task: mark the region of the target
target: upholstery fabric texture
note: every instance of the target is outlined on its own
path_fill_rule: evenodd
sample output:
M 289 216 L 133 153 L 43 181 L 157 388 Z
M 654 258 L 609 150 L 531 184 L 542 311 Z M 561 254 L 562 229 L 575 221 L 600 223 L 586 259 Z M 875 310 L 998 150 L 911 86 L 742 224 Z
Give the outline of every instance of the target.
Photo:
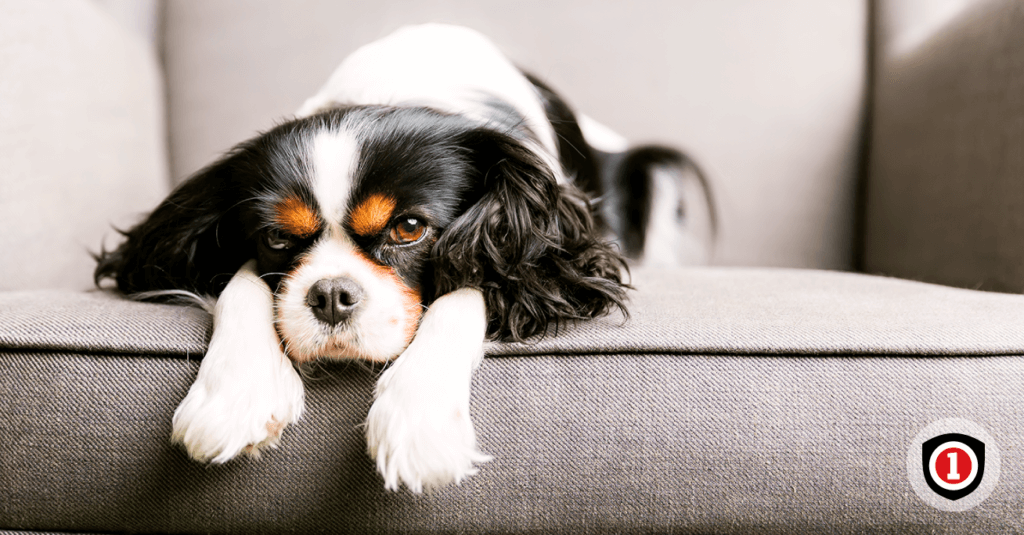
M 18 529 L 216 533 L 453 531 L 457 532 L 616 532 L 719 531 L 880 533 L 1009 532 L 1024 529 L 1019 516 L 1023 479 L 1014 467 L 1022 462 L 1021 385 L 1024 375 L 1024 334 L 1020 334 L 1024 297 L 968 291 L 878 277 L 821 271 L 716 268 L 637 273 L 631 320 L 616 317 L 564 327 L 558 335 L 524 344 L 493 344 L 473 383 L 472 412 L 482 450 L 496 457 L 463 484 L 420 496 L 386 492 L 367 455 L 360 425 L 371 402 L 375 371 L 354 363 L 316 366 L 307 380 L 307 413 L 285 433 L 280 447 L 257 460 L 243 458 L 212 468 L 196 464 L 167 442 L 171 416 L 195 375 L 210 319 L 198 309 L 134 303 L 98 294 L 0 294 L 1 391 L 10 393 L 0 412 L 0 526 Z M 953 515 L 933 509 L 916 498 L 906 479 L 906 449 L 917 432 L 933 420 L 963 417 L 985 426 L 1002 450 L 1004 471 L 995 492 L 977 508 Z M 123 330 L 127 341 L 116 342 L 90 327 L 100 325 Z M 61 295 L 78 314 L 61 314 Z
M 201 309 L 134 302 L 90 288 L 93 263 L 88 254 L 155 205 L 174 184 L 236 143 L 287 118 L 354 48 L 406 24 L 432 21 L 465 24 L 486 33 L 516 61 L 560 90 L 576 108 L 638 142 L 664 142 L 689 150 L 712 179 L 721 212 L 720 264 L 852 269 L 863 216 L 863 264 L 869 271 L 971 288 L 1024 291 L 1022 252 L 1024 148 L 1024 7 L 1015 0 L 849 0 L 558 2 L 243 0 L 0 0 L 0 351 L 0 532 L 258 533 L 1019 533 L 1024 532 L 1024 297 L 825 270 L 724 268 L 637 271 L 630 315 L 557 326 L 546 337 L 517 344 L 491 343 L 473 384 L 471 408 L 481 450 L 495 458 L 462 484 L 421 495 L 387 491 L 367 454 L 362 429 L 379 369 L 356 363 L 317 364 L 306 369 L 307 411 L 274 451 L 216 466 L 199 465 L 169 443 L 171 417 L 196 375 L 210 335 L 211 317 Z M 945 418 L 965 418 L 985 428 L 1001 451 L 1002 477 L 984 503 L 962 514 L 939 511 L 916 497 L 906 473 L 908 448 L 920 429 Z M 861 166 L 863 127 L 869 126 L 870 161 Z M 874 76 L 868 80 L 868 44 L 874 37 Z M 866 176 L 862 214 L 857 201 L 861 170 Z

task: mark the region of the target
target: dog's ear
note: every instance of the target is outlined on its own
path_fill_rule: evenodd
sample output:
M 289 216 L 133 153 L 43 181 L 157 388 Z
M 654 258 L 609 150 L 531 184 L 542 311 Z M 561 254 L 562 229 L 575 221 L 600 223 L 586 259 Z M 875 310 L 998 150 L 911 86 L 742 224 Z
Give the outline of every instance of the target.
M 558 185 L 551 170 L 517 138 L 484 129 L 470 132 L 463 142 L 479 174 L 479 188 L 470 205 L 443 233 L 434 246 L 433 259 L 435 291 L 438 296 L 465 286 L 482 289 L 488 314 L 488 334 L 503 339 L 518 340 L 541 333 L 567 319 L 584 319 L 606 314 L 616 307 L 625 314 L 625 288 L 621 278 L 627 267 L 618 252 L 596 234 L 590 203 L 585 197 L 570 187 Z
M 197 173 L 177 187 L 144 221 L 127 231 L 120 231 L 126 238 L 114 251 L 101 251 L 96 257 L 95 281 L 98 287 L 103 279 L 115 279 L 119 290 L 127 294 L 165 290 L 183 290 L 200 294 L 217 295 L 241 265 L 255 254 L 255 249 L 245 235 L 238 214 L 239 194 L 233 178 L 242 154 L 235 152 Z

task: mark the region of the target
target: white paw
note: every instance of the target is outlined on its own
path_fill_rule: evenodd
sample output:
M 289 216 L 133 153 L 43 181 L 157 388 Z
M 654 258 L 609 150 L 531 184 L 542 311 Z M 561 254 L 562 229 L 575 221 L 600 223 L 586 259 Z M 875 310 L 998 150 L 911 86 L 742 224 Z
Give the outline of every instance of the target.
M 298 420 L 303 410 L 304 392 L 300 376 L 284 353 L 274 325 L 273 294 L 256 272 L 256 260 L 250 260 L 237 271 L 223 291 L 214 308 L 214 329 L 206 354 L 201 363 L 196 380 L 175 412 L 172 423 L 172 442 L 182 444 L 193 459 L 204 462 L 223 463 L 245 451 L 256 457 L 262 447 L 275 446 L 284 427 Z
M 201 374 L 175 412 L 172 423 L 172 443 L 182 444 L 191 458 L 202 462 L 223 463 L 245 452 L 257 458 L 260 450 L 267 447 L 276 447 L 284 428 L 298 420 L 303 410 L 303 391 L 301 379 L 288 362 L 276 373 L 267 375 L 257 374 L 232 374 L 220 377 L 210 377 L 218 374 Z
M 473 463 L 484 463 L 492 458 L 477 451 L 475 433 L 469 416 L 469 394 L 468 377 L 461 379 L 465 384 L 439 373 L 435 374 L 403 373 L 400 362 L 386 371 L 378 383 L 376 397 L 367 417 L 367 435 L 368 453 L 374 459 L 388 489 L 396 492 L 402 482 L 413 492 L 420 493 L 425 488 L 436 488 L 452 482 L 459 484 L 464 478 L 478 473 Z

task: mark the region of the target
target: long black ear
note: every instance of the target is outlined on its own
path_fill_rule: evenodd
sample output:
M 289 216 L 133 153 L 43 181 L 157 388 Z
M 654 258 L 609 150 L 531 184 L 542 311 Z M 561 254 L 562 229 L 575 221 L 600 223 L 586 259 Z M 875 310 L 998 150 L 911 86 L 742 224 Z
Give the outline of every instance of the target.
M 237 189 L 232 187 L 232 177 L 239 155 L 235 153 L 194 175 L 173 191 L 144 221 L 127 231 L 119 231 L 127 238 L 113 251 L 102 250 L 96 257 L 97 264 L 93 277 L 98 287 L 105 278 L 114 279 L 119 290 L 127 294 L 163 290 L 182 290 L 202 294 L 218 295 L 235 271 L 256 252 L 245 237 L 239 216 L 231 214 L 238 206 Z
M 586 319 L 606 314 L 616 307 L 626 314 L 624 285 L 621 276 L 627 268 L 622 257 L 596 233 L 589 200 L 569 186 L 558 186 L 552 173 L 536 155 L 514 138 L 483 129 L 472 132 L 466 142 L 481 176 L 479 198 L 447 228 L 435 245 L 433 254 L 436 292 L 438 296 L 465 286 L 482 289 L 488 314 L 488 334 L 493 337 L 518 340 L 541 333 L 567 319 Z

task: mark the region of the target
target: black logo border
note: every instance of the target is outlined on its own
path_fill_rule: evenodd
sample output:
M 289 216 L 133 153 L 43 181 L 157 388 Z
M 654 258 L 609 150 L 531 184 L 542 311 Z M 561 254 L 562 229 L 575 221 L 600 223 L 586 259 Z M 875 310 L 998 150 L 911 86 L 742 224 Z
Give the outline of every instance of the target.
M 966 497 L 975 491 L 980 485 L 984 478 L 985 460 L 985 443 L 973 437 L 959 433 L 947 433 L 932 438 L 922 443 L 922 464 L 924 479 L 927 484 L 936 494 L 953 501 Z M 940 445 L 953 441 L 960 442 L 973 449 L 978 462 L 978 472 L 971 484 L 962 489 L 956 490 L 951 490 L 943 488 L 936 483 L 931 476 L 929 463 L 931 455 Z

